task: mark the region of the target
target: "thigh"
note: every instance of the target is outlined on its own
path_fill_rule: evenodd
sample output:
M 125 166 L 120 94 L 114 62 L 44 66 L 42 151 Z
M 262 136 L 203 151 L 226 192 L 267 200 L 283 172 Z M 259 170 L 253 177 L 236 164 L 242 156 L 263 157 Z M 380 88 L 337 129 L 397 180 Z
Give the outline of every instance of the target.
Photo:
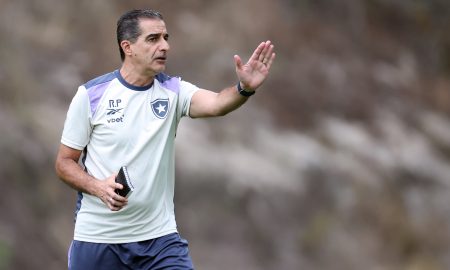
M 134 253 L 136 257 L 133 264 L 133 269 L 160 270 L 193 270 L 194 268 L 189 252 L 187 240 L 181 238 L 178 233 L 174 233 L 162 237 L 147 241 L 138 242 L 133 244 Z
M 125 266 L 119 258 L 112 250 L 109 244 L 92 243 L 73 240 L 69 250 L 68 259 L 68 270 L 93 270 L 130 269 Z

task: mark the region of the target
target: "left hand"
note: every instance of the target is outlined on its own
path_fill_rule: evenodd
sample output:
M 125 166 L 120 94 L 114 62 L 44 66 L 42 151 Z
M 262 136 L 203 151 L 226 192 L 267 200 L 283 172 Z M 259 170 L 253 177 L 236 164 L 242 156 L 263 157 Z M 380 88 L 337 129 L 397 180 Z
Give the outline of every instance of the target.
M 268 75 L 271 66 L 273 62 L 275 57 L 275 53 L 273 52 L 274 46 L 271 41 L 267 41 L 261 43 L 255 50 L 250 58 L 246 64 L 242 64 L 241 58 L 237 55 L 234 56 L 235 63 L 236 67 L 236 73 L 240 81 L 242 89 L 256 90 L 264 81 Z
M 98 187 L 97 191 L 95 195 L 102 200 L 102 201 L 110 210 L 114 211 L 118 211 L 127 205 L 128 201 L 126 197 L 123 197 L 115 193 L 115 189 L 121 189 L 124 187 L 120 184 L 115 182 L 116 175 L 118 174 L 114 174 L 102 181 L 97 180 L 96 183 Z

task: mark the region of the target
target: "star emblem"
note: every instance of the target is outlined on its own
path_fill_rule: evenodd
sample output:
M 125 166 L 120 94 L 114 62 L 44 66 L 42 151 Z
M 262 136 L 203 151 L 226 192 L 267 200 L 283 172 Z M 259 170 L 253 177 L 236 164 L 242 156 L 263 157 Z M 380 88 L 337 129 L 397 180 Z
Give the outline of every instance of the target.
M 162 114 L 160 113 L 167 111 L 165 110 L 166 106 L 161 104 L 160 102 L 158 107 L 156 107 L 156 110 L 158 110 L 158 114 Z
M 169 110 L 170 110 L 170 106 L 169 99 L 157 99 L 151 102 L 151 107 L 153 112 L 156 117 L 162 119 L 166 118 L 167 115 Z

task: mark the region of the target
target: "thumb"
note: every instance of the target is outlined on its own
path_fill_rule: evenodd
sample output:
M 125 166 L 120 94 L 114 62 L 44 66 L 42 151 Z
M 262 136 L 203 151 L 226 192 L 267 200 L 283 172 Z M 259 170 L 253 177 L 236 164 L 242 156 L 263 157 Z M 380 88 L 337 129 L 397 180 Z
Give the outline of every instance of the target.
M 241 58 L 237 55 L 234 55 L 234 60 L 236 68 L 236 69 L 240 70 L 242 67 L 242 62 Z

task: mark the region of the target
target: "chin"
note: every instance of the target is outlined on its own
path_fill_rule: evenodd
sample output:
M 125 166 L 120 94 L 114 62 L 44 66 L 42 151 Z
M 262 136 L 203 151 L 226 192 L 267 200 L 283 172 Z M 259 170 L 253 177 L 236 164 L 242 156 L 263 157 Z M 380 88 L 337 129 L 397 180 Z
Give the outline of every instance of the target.
M 164 71 L 165 69 L 165 65 L 159 65 L 156 67 L 152 67 L 151 70 L 152 70 L 156 73 L 160 73 Z

